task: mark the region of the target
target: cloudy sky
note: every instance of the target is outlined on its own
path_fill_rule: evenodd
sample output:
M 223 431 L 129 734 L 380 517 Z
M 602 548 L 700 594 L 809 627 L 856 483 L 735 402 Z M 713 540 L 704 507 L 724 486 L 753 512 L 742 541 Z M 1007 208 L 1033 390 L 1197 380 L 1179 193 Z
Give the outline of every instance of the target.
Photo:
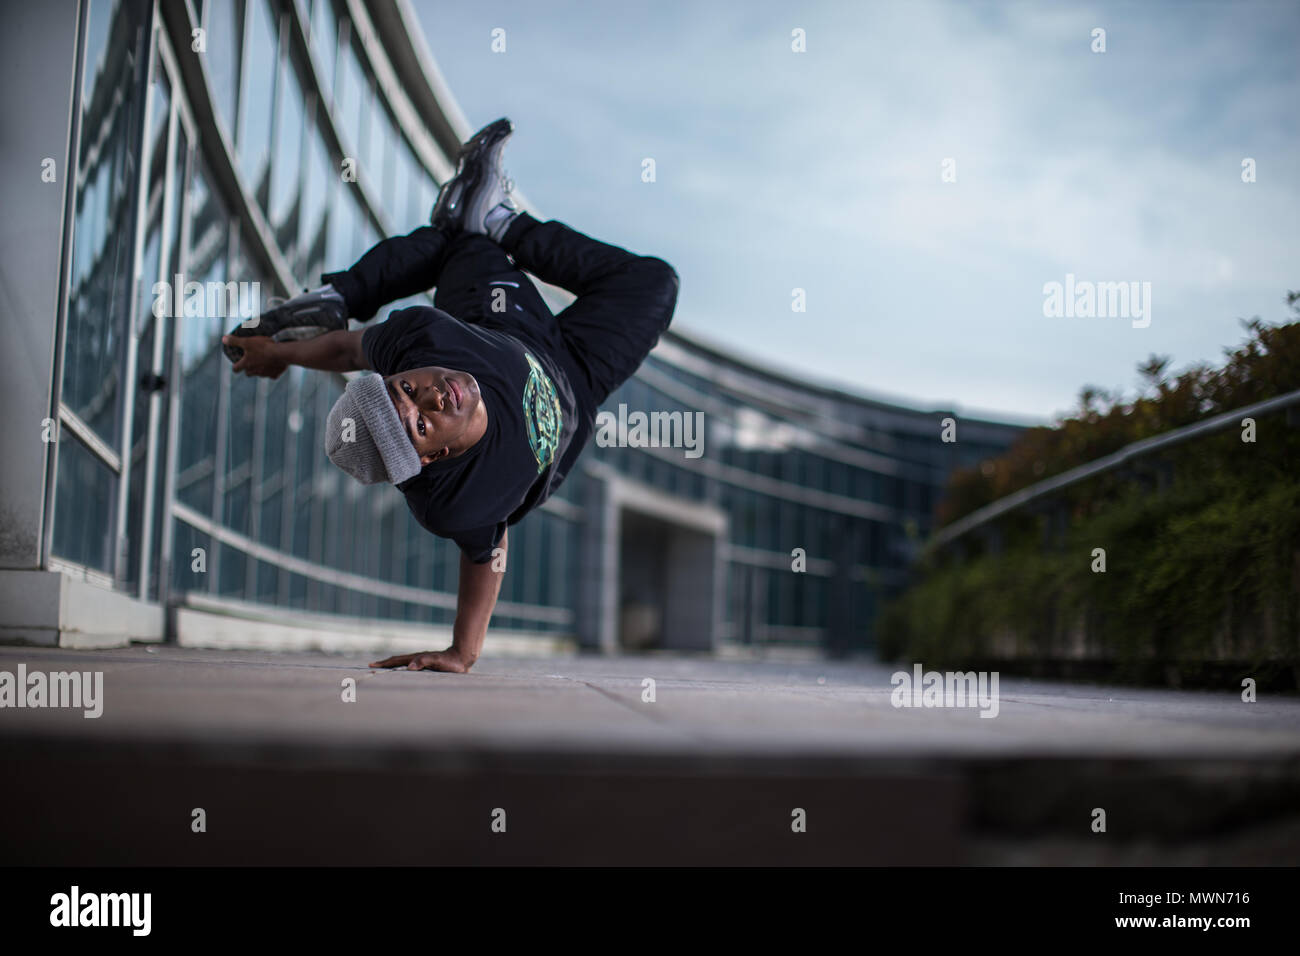
M 1242 337 L 1238 317 L 1283 318 L 1285 291 L 1300 288 L 1300 5 L 1293 2 L 1179 3 L 783 3 L 658 0 L 653 3 L 477 2 L 473 4 L 412 0 L 438 64 L 473 126 L 507 114 L 517 125 L 506 166 L 543 216 L 674 264 L 683 280 L 674 328 L 795 375 L 925 407 L 944 406 L 1016 420 L 1044 419 L 1072 407 L 1082 384 L 1135 389 L 1135 364 L 1153 352 L 1172 355 L 1175 370 L 1201 360 L 1215 362 Z M 1150 326 L 1138 329 L 1128 318 L 1044 317 L 1044 286 L 1069 274 L 1081 281 L 1151 283 Z M 1257 182 L 1242 183 L 1242 160 L 1255 159 Z M 791 312 L 794 288 L 806 291 L 806 313 Z M 505 29 L 506 52 L 491 51 L 493 28 Z M 641 182 L 642 162 L 655 160 L 656 182 Z M 806 53 L 791 51 L 794 29 L 805 31 Z M 1105 53 L 1091 51 L 1095 28 L 1105 29 Z M 942 163 L 953 159 L 957 182 L 942 182 Z

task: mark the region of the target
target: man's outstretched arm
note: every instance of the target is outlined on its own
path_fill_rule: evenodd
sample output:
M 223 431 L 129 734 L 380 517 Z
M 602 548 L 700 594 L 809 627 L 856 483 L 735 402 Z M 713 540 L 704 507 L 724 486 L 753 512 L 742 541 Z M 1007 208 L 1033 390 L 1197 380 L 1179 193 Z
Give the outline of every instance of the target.
M 308 339 L 293 341 L 277 342 L 266 336 L 253 336 L 245 337 L 223 336 L 222 344 L 238 345 L 245 353 L 233 367 L 233 372 L 243 372 L 250 376 L 276 378 L 290 365 L 326 371 L 344 372 L 371 369 L 361 344 L 364 329 L 331 331 Z
M 501 554 L 482 564 L 475 564 L 462 553 L 460 561 L 456 619 L 453 628 L 453 645 L 446 650 L 394 656 L 369 665 L 384 668 L 405 667 L 412 670 L 426 669 L 459 673 L 466 673 L 479 657 L 505 572 L 493 570 L 506 555 L 508 548 L 508 530 L 502 537 L 500 544 Z

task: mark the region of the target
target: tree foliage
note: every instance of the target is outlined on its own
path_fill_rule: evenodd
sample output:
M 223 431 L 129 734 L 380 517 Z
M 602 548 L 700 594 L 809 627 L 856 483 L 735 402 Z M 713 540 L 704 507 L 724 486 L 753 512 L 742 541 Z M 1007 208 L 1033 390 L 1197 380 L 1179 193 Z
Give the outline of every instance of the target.
M 1118 450 L 1130 443 L 1300 388 L 1300 320 L 1271 326 L 1256 318 L 1241 322 L 1248 334 L 1245 342 L 1235 349 L 1225 349 L 1226 363 L 1217 369 L 1200 363 L 1168 379 L 1169 356 L 1153 355 L 1137 367 L 1142 386 L 1138 394 L 1126 402 L 1121 395 L 1091 384 L 1080 390 L 1078 408 L 1049 427 L 1029 428 L 1004 455 L 954 473 L 937 511 L 937 527 L 941 527 L 1008 494 Z M 1296 319 L 1300 319 L 1300 291 L 1287 295 L 1287 304 Z
M 1156 663 L 1178 673 L 1217 662 L 1300 670 L 1300 422 L 1295 408 L 1258 416 L 1253 441 L 1245 441 L 1242 427 L 1227 428 L 1140 458 L 1002 516 L 948 545 L 925 552 L 906 591 L 885 606 L 878 626 L 881 654 L 888 659 L 922 660 L 933 666 L 970 666 L 973 661 L 1088 661 L 1105 663 L 1110 677 L 1122 679 Z M 1257 318 L 1243 323 L 1248 336 L 1217 369 L 1201 364 L 1170 377 L 1168 356 L 1153 355 L 1139 366 L 1141 391 L 1129 401 L 1091 385 L 1081 389 L 1078 409 L 1049 427 L 1031 429 L 1003 455 L 954 476 L 940 513 L 945 524 L 1006 495 L 1140 440 L 1300 388 L 1300 320 L 1269 327 Z M 1097 573 L 1092 557 L 1098 548 L 1105 550 L 1107 570 Z M 1300 319 L 1300 293 L 1291 293 L 1287 304 Z

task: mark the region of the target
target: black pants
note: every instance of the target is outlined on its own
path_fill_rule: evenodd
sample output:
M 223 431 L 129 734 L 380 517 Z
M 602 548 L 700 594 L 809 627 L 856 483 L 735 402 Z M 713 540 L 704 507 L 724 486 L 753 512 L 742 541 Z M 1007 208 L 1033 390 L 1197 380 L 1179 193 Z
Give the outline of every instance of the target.
M 503 296 L 513 318 L 544 323 L 545 338 L 557 343 L 556 356 L 591 412 L 636 371 L 671 322 L 678 292 L 678 274 L 662 259 L 638 255 L 586 236 L 557 221 L 541 222 L 521 211 L 499 244 L 480 234 L 465 232 L 450 234 L 430 225 L 404 236 L 385 239 L 372 248 L 348 271 L 321 276 L 342 294 L 353 317 L 366 322 L 386 303 L 436 288 L 434 306 L 463 321 L 501 327 L 499 315 L 492 312 L 494 299 Z M 577 296 L 576 301 L 554 315 L 522 269 Z

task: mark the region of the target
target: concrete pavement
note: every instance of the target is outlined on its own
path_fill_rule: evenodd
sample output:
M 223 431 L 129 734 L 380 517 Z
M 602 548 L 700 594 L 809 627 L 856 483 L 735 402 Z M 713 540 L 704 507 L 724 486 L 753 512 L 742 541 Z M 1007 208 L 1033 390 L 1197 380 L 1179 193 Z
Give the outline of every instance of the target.
M 1300 862 L 1300 699 L 1290 696 L 1243 703 L 1238 692 L 1173 691 L 1000 680 L 997 717 L 983 719 L 976 708 L 894 708 L 890 665 L 748 662 L 670 657 L 483 659 L 469 676 L 369 669 L 361 658 L 137 646 L 108 652 L 0 646 L 0 671 L 102 671 L 103 716 L 86 720 L 78 710 L 0 708 L 0 752 L 22 779 L 5 793 L 10 822 L 25 812 L 32 828 L 6 837 L 6 854 L 23 861 L 50 851 L 61 861 L 117 861 L 133 847 L 159 862 L 583 862 L 608 863 L 1206 862 Z M 417 815 L 432 801 L 466 823 L 462 837 L 429 836 L 415 849 L 382 838 L 316 857 L 319 834 L 340 832 L 340 810 L 305 798 L 325 785 L 347 795 L 347 819 L 361 832 L 403 792 Z M 170 829 L 148 819 L 195 806 L 205 790 L 241 819 L 240 837 L 218 853 L 174 819 Z M 262 827 L 296 807 L 301 838 L 267 843 Z M 485 823 L 502 802 L 527 824 L 496 834 Z M 94 817 L 80 845 L 66 831 L 67 815 Z M 806 810 L 807 830 L 792 838 L 791 813 Z M 1105 834 L 1091 829 L 1099 806 L 1109 815 Z M 113 792 L 97 801 L 89 781 Z

